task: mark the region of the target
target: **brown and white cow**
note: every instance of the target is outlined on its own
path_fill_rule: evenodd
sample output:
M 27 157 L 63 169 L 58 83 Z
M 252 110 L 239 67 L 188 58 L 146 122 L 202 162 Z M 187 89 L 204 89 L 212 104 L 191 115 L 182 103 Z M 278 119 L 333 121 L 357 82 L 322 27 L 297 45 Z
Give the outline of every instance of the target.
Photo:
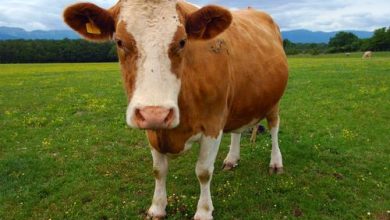
M 147 215 L 156 218 L 165 216 L 167 203 L 166 182 L 169 158 L 182 153 L 189 149 L 194 142 L 200 142 L 200 153 L 196 168 L 196 172 L 201 188 L 195 219 L 212 219 L 213 207 L 210 190 L 210 184 L 214 168 L 214 164 L 223 132 L 232 133 L 230 150 L 224 162 L 225 169 L 231 169 L 236 166 L 240 158 L 240 141 L 241 133 L 245 128 L 252 127 L 266 117 L 272 136 L 272 149 L 270 167 L 271 172 L 281 172 L 283 167 L 281 154 L 278 144 L 279 116 L 279 102 L 286 87 L 288 76 L 288 67 L 279 29 L 269 15 L 252 9 L 231 12 L 219 6 L 208 6 L 201 8 L 180 0 L 121 0 L 108 11 L 90 3 L 81 3 L 69 6 L 64 13 L 65 22 L 84 37 L 93 41 L 105 41 L 112 40 L 116 42 L 125 87 L 128 97 L 127 120 L 128 126 L 146 130 L 153 158 L 155 179 L 155 190 L 153 200 Z

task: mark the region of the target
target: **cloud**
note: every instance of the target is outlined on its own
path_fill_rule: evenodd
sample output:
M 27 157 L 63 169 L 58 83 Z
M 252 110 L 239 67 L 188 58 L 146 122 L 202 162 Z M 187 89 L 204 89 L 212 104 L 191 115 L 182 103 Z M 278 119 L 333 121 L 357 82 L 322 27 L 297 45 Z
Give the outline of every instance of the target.
M 282 6 L 268 9 L 271 13 L 280 24 L 282 28 L 286 30 L 291 29 L 304 29 L 328 31 L 341 30 L 373 30 L 377 28 L 390 25 L 390 11 L 385 9 L 390 8 L 390 2 L 385 0 L 379 0 L 373 1 L 361 0 L 357 1 L 347 0 L 341 2 L 334 0 L 328 0 L 325 2 L 303 1 L 299 4 L 291 4 L 286 7 Z
M 289 0 L 239 0 L 194 0 L 190 2 L 200 5 L 213 4 L 219 4 L 233 9 L 242 8 L 249 6 L 268 12 L 279 24 L 282 30 L 301 29 L 307 29 L 317 31 L 352 30 L 372 30 L 390 25 L 390 1 L 386 0 L 329 0 L 325 1 L 313 0 L 297 0 L 293 1 Z M 62 20 L 62 11 L 66 6 L 75 2 L 74 0 L 31 0 L 27 1 L 21 0 L 0 0 L 0 26 L 8 26 L 21 27 L 27 30 L 32 30 L 41 29 L 45 30 L 56 29 L 67 29 Z M 98 5 L 106 8 L 114 4 L 117 0 L 90 0 Z
M 64 29 L 68 29 L 63 22 L 62 15 L 63 9 L 67 6 L 78 1 L 70 0 L 31 0 L 27 1 L 21 0 L 0 0 L 0 26 L 20 27 L 29 30 L 36 30 L 38 29 L 43 30 Z M 90 0 L 103 7 L 108 7 L 113 5 L 116 1 L 114 0 Z

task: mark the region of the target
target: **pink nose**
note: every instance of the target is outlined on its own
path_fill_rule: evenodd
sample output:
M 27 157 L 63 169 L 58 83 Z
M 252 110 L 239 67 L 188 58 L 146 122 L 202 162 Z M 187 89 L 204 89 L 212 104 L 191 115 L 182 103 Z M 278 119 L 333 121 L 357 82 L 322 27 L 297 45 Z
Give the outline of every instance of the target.
M 161 107 L 153 106 L 148 106 L 150 107 L 145 107 L 138 109 L 136 109 L 134 119 L 139 128 L 144 129 L 156 129 L 167 128 L 171 125 L 174 118 L 174 113 L 173 109 L 169 109 Z

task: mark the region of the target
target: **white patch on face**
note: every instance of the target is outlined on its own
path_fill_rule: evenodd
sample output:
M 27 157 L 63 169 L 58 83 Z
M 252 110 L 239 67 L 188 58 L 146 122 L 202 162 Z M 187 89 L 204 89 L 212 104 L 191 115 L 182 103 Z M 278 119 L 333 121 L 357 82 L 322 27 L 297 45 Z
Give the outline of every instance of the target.
M 179 123 L 179 119 L 178 96 L 180 91 L 181 83 L 180 79 L 171 71 L 171 61 L 168 54 L 169 45 L 170 45 L 178 28 L 181 24 L 176 9 L 177 0 L 130 0 L 123 1 L 119 18 L 127 24 L 126 29 L 135 39 L 139 54 L 134 92 L 128 107 L 126 120 L 130 126 L 136 127 L 132 119 L 137 108 L 150 107 L 150 106 L 167 108 L 168 109 L 173 109 L 175 118 L 170 127 L 176 127 Z

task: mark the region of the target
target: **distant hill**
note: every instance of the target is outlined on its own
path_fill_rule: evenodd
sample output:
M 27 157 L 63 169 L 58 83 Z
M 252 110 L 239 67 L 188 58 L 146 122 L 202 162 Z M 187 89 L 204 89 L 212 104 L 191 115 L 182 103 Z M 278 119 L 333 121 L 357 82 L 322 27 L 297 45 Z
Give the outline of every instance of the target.
M 296 30 L 286 31 L 282 31 L 283 39 L 288 39 L 293 42 L 296 43 L 328 43 L 330 39 L 331 38 L 335 36 L 340 31 L 332 32 L 323 32 L 319 31 L 315 32 L 307 30 L 302 29 L 300 30 Z M 346 30 L 346 32 L 351 32 L 358 36 L 358 37 L 362 39 L 369 38 L 373 36 L 373 32 L 363 31 L 354 31 Z
M 6 27 L 0 27 L 0 40 L 19 39 L 45 39 L 60 40 L 65 38 L 72 39 L 80 39 L 79 35 L 73 31 L 69 30 L 57 30 L 43 31 L 39 30 L 35 31 L 26 31 L 22 28 Z M 283 38 L 291 41 L 295 43 L 328 43 L 330 38 L 336 35 L 337 32 L 315 32 L 307 30 L 301 29 L 303 30 L 296 30 L 286 31 L 282 32 Z M 370 38 L 373 34 L 372 32 L 364 31 L 347 31 L 354 33 L 360 38 Z
M 25 30 L 21 28 L 7 27 L 0 27 L 0 40 L 24 39 L 32 39 L 30 40 L 39 39 L 45 39 L 60 40 L 65 38 L 72 39 L 77 39 L 81 38 L 74 32 L 69 30 L 57 30 L 43 31 L 39 30 L 33 31 L 25 31 Z

